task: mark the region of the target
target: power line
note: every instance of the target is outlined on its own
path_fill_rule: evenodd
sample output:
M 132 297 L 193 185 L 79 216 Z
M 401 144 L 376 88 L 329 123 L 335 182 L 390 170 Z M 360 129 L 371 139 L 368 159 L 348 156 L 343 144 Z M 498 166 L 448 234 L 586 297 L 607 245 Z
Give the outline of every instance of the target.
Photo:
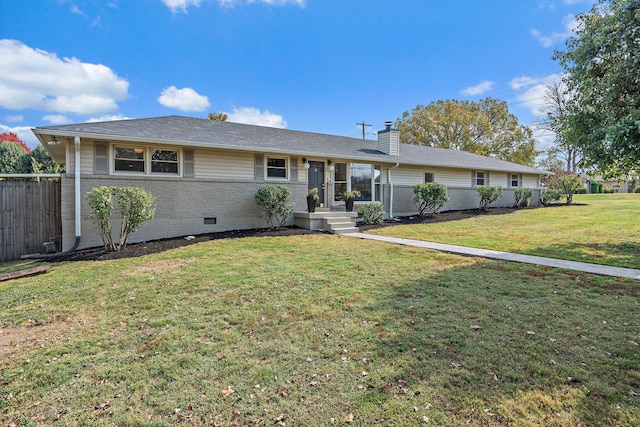
M 365 127 L 369 127 L 373 126 L 371 124 L 367 124 L 363 121 L 362 123 L 357 123 L 355 124 L 362 127 L 362 138 L 364 141 L 365 137 Z

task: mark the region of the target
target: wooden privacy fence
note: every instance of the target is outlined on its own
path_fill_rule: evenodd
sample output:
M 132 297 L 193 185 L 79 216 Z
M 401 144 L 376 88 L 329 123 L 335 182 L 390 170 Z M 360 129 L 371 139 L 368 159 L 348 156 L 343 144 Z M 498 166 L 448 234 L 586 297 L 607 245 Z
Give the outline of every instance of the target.
M 61 184 L 59 180 L 52 181 L 44 180 L 39 182 L 31 181 L 0 181 L 0 262 L 15 260 L 26 254 L 40 253 L 44 252 L 43 243 L 54 239 L 60 248 L 62 228 L 61 223 Z

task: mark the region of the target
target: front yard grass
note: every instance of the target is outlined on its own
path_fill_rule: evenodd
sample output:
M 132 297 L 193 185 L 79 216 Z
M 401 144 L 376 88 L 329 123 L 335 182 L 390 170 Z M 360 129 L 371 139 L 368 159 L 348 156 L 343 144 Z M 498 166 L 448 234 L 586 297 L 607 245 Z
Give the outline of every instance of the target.
M 330 235 L 217 240 L 139 258 L 110 261 L 54 264 L 49 274 L 0 283 L 0 414 L 4 425 L 230 426 L 265 425 L 369 425 L 574 426 L 632 426 L 640 424 L 640 333 L 638 283 L 535 266 L 485 260 Z
M 640 269 L 640 194 L 595 194 L 591 195 L 574 195 L 574 205 L 517 210 L 507 215 L 482 215 L 459 221 L 390 227 L 369 231 L 376 234 L 479 248 L 623 267 Z

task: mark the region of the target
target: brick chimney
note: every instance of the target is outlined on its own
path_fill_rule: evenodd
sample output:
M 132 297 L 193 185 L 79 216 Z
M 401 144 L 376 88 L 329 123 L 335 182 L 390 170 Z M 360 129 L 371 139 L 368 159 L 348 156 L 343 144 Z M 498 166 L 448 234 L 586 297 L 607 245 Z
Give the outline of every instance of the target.
M 391 128 L 393 124 L 390 120 L 385 123 L 385 129 L 378 132 L 378 150 L 386 154 L 393 156 L 399 156 L 399 142 L 400 132 L 396 129 Z

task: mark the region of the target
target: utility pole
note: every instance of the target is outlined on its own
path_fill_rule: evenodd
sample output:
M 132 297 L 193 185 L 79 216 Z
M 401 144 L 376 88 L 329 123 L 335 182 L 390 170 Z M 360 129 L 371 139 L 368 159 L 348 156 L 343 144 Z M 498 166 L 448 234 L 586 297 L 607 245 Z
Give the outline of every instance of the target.
M 369 127 L 373 126 L 371 124 L 367 124 L 363 121 L 362 123 L 356 123 L 357 125 L 362 127 L 362 138 L 364 141 L 365 137 L 365 127 Z

